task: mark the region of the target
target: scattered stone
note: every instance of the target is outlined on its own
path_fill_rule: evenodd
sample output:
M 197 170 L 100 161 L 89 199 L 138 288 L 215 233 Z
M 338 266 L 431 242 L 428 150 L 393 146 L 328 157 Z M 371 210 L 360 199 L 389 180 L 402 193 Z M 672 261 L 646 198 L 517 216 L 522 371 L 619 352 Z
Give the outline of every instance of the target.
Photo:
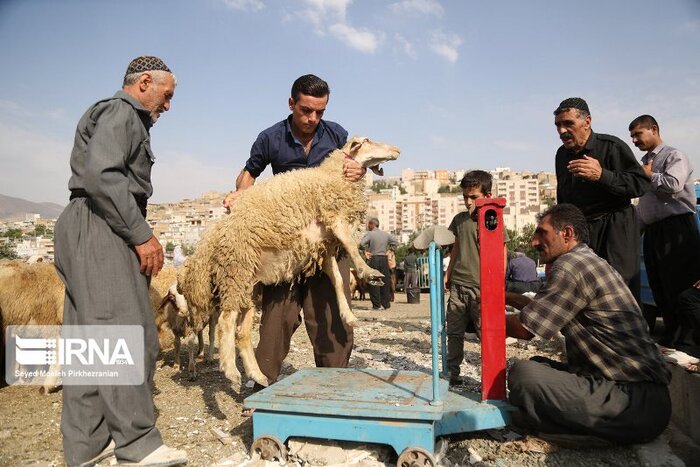
M 233 443 L 233 438 L 227 433 L 220 429 L 216 427 L 211 427 L 210 430 L 222 444 L 227 445 L 229 445 Z
M 482 457 L 474 448 L 470 447 L 468 448 L 469 456 L 469 464 L 473 464 L 484 461 Z

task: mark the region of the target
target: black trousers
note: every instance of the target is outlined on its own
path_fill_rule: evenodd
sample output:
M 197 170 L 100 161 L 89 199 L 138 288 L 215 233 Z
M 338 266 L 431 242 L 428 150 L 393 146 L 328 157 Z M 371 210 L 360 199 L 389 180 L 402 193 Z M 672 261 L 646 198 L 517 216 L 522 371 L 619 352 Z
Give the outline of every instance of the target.
M 378 286 L 370 285 L 369 288 L 370 299 L 372 303 L 373 308 L 377 308 L 381 306 L 388 309 L 390 307 L 391 295 L 391 272 L 388 263 L 387 256 L 383 255 L 373 255 L 368 262 L 369 266 L 379 271 L 384 275 L 383 279 L 384 285 Z
M 700 357 L 700 290 L 694 287 L 690 287 L 681 293 L 678 298 L 676 306 L 676 314 L 678 318 L 681 331 L 678 339 L 674 345 L 678 348 L 696 357 Z
M 588 220 L 590 238 L 589 245 L 597 255 L 604 259 L 620 273 L 636 300 L 640 304 L 640 269 L 641 255 L 639 227 L 636 209 L 631 205 L 618 211 L 613 212 L 592 220 Z
M 517 361 L 510 370 L 508 376 L 509 402 L 520 409 L 524 427 L 543 434 L 563 434 L 599 437 L 619 444 L 643 443 L 653 440 L 667 427 L 671 416 L 671 401 L 667 385 L 648 382 L 624 383 L 569 373 L 565 363 L 553 361 L 543 357 L 533 357 L 533 359 Z
M 667 335 L 672 336 L 678 328 L 679 322 L 676 310 L 678 298 L 681 293 L 693 285 L 695 281 L 700 280 L 700 238 L 694 214 L 689 213 L 683 215 L 673 216 L 652 224 L 646 228 L 644 236 L 644 259 L 650 285 L 656 305 L 663 317 Z

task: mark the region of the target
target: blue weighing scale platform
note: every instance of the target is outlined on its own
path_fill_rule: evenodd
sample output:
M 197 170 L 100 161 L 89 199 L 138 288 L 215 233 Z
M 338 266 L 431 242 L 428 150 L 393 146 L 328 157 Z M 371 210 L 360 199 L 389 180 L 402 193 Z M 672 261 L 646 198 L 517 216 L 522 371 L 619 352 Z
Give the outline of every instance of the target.
M 266 460 L 286 460 L 285 442 L 291 437 L 303 437 L 386 444 L 392 446 L 399 456 L 397 466 L 436 466 L 434 457 L 436 437 L 445 435 L 503 427 L 509 423 L 510 406 L 505 401 L 481 401 L 479 394 L 461 394 L 449 390 L 447 381 L 440 379 L 438 373 L 437 334 L 444 322 L 444 301 L 442 291 L 442 263 L 439 252 L 433 242 L 430 249 L 431 277 L 440 277 L 439 282 L 431 280 L 431 313 L 433 341 L 433 374 L 411 371 L 360 369 L 305 368 L 246 398 L 243 407 L 255 409 L 252 419 L 254 441 L 250 451 Z M 443 351 L 443 368 L 447 361 Z M 442 343 L 444 348 L 445 335 L 442 331 Z

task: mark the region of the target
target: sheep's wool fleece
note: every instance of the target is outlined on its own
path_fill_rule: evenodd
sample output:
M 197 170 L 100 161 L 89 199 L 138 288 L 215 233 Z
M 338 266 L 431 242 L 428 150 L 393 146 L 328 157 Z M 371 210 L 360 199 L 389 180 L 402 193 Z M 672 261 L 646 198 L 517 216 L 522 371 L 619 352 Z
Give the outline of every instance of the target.
M 295 278 L 313 275 L 322 264 L 322 259 L 329 248 L 337 250 L 338 246 L 335 242 L 313 241 L 305 235 L 310 225 L 318 223 L 331 227 L 339 219 L 356 228 L 365 216 L 368 202 L 361 182 L 347 182 L 342 175 L 344 156 L 342 150 L 336 150 L 318 167 L 283 173 L 257 184 L 243 193 L 233 206 L 230 214 L 212 226 L 206 233 L 185 265 L 181 285 L 190 305 L 209 307 L 214 285 L 229 282 L 237 292 L 243 308 L 250 306 L 249 300 L 252 290 L 252 276 L 240 272 L 249 271 L 251 275 L 260 268 L 262 251 L 285 251 L 283 265 L 278 265 L 275 274 L 278 283 L 288 282 Z

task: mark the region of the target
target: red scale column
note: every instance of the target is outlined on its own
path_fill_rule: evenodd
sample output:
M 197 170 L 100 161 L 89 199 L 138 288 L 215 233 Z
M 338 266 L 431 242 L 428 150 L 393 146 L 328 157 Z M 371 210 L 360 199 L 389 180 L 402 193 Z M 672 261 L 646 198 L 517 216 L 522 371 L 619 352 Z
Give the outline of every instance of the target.
M 478 211 L 478 227 L 480 250 L 481 314 L 482 385 L 482 400 L 506 400 L 505 314 L 505 286 L 503 209 L 506 203 L 505 198 L 484 198 L 476 200 L 476 207 Z

